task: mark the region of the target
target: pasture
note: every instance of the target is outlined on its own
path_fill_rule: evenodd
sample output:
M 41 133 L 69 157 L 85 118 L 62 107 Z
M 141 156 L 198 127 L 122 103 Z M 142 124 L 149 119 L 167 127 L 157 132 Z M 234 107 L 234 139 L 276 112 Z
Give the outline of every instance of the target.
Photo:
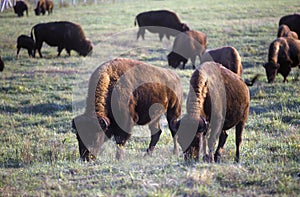
M 34 16 L 34 2 L 30 0 L 29 16 L 20 18 L 11 11 L 0 12 L 0 54 L 5 64 L 5 69 L 0 75 L 0 196 L 300 196 L 300 84 L 299 77 L 300 69 L 294 68 L 288 77 L 289 83 L 282 83 L 283 77 L 278 75 L 273 84 L 268 84 L 263 65 L 267 60 L 268 47 L 277 35 L 278 22 L 281 16 L 300 11 L 300 3 L 294 0 L 270 1 L 253 0 L 245 1 L 231 0 L 203 1 L 191 0 L 132 0 L 98 1 L 96 5 L 92 2 L 77 2 L 76 6 L 69 5 L 60 8 L 58 1 L 54 1 L 55 5 L 52 15 Z M 186 70 L 168 68 L 166 55 L 170 52 L 174 38 L 160 42 L 157 34 L 145 33 L 145 40 L 135 40 L 138 28 L 134 26 L 134 19 L 137 13 L 154 9 L 169 9 L 174 11 L 193 29 L 207 33 L 209 49 L 227 45 L 234 46 L 240 53 L 244 67 L 243 78 L 250 79 L 256 74 L 262 75 L 254 86 L 249 87 L 251 98 L 250 114 L 244 131 L 240 163 L 234 164 L 235 146 L 235 130 L 229 130 L 229 136 L 224 150 L 221 164 L 209 164 L 201 162 L 186 163 L 181 156 L 172 155 L 173 142 L 164 117 L 161 121 L 163 132 L 152 157 L 144 157 L 150 138 L 150 132 L 147 127 L 135 127 L 134 133 L 127 143 L 125 160 L 119 161 L 115 159 L 116 146 L 112 140 L 106 143 L 102 152 L 94 163 L 80 162 L 77 141 L 71 127 L 71 119 L 83 111 L 86 83 L 93 70 L 102 63 L 114 57 L 125 57 L 137 59 L 157 66 L 172 69 L 180 76 L 185 99 L 189 88 L 189 79 L 192 73 L 191 62 L 187 63 Z M 60 57 L 56 57 L 57 49 L 44 44 L 42 50 L 44 58 L 29 58 L 24 48 L 16 59 L 16 39 L 21 34 L 30 35 L 31 27 L 38 23 L 58 20 L 67 20 L 80 24 L 86 35 L 95 45 L 92 56 L 80 57 L 72 50 L 70 58 L 64 50 Z M 184 114 L 186 100 L 183 101 Z

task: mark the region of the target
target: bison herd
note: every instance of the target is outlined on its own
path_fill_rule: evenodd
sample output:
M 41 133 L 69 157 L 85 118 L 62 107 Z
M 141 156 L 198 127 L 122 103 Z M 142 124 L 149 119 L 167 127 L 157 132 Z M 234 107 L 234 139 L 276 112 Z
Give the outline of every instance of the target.
M 94 160 L 101 149 L 102 143 L 113 137 L 117 145 L 116 158 L 121 159 L 124 155 L 124 146 L 132 134 L 132 128 L 136 125 L 148 125 L 151 132 L 151 139 L 147 151 L 148 155 L 152 153 L 162 133 L 159 122 L 160 117 L 165 113 L 174 143 L 174 153 L 178 154 L 178 143 L 181 147 L 186 160 L 194 159 L 198 161 L 202 152 L 204 161 L 211 162 L 219 162 L 221 158 L 221 153 L 228 135 L 226 131 L 235 126 L 236 144 L 235 162 L 239 162 L 240 157 L 239 153 L 242 140 L 242 133 L 249 114 L 250 102 L 248 86 L 253 84 L 257 77 L 253 79 L 251 83 L 247 83 L 242 80 L 243 67 L 240 55 L 234 47 L 228 46 L 207 50 L 207 37 L 205 33 L 190 29 L 187 24 L 181 22 L 176 13 L 166 10 L 160 10 L 140 13 L 135 18 L 134 25 L 138 24 L 137 40 L 140 36 L 145 40 L 145 31 L 159 34 L 159 38 L 175 36 L 172 51 L 166 56 L 169 66 L 176 68 L 180 66 L 184 69 L 188 59 L 191 59 L 193 68 L 196 68 L 191 77 L 189 91 L 186 102 L 186 113 L 181 117 L 181 109 L 183 98 L 183 92 L 179 76 L 169 69 L 165 69 L 127 58 L 116 58 L 99 66 L 90 77 L 85 112 L 72 120 L 72 126 L 76 132 L 81 160 Z M 42 59 L 41 47 L 44 42 L 51 46 L 56 46 L 59 56 L 64 48 L 69 56 L 72 49 L 82 56 L 88 55 L 93 50 L 93 45 L 86 37 L 80 25 L 65 21 L 57 22 L 41 23 L 32 27 L 30 36 L 20 35 L 17 40 L 17 58 L 21 48 L 27 49 L 29 57 L 35 57 L 36 50 Z M 273 82 L 277 73 L 282 74 L 285 83 L 292 67 L 300 66 L 300 42 L 297 37 L 300 33 L 300 15 L 295 14 L 281 17 L 276 39 L 270 44 L 268 54 L 268 61 L 264 66 L 268 82 Z M 35 11 L 37 15 L 52 12 L 53 4 L 50 0 L 40 0 Z M 29 11 L 19 0 L 16 5 L 15 11 L 21 17 L 24 11 Z M 202 63 L 196 67 L 195 62 L 197 55 Z M 4 63 L 0 57 L 0 72 L 4 67 Z M 218 143 L 217 149 L 214 153 L 214 147 Z
M 50 0 L 40 0 L 37 2 L 36 9 L 35 7 L 34 11 L 36 15 L 40 15 L 42 12 L 43 16 L 46 12 L 47 11 L 49 16 L 52 13 L 54 6 L 53 2 Z M 15 13 L 20 17 L 24 16 L 24 12 L 26 11 L 26 15 L 28 16 L 28 6 L 23 0 L 19 0 L 17 1 L 16 1 L 14 6 L 13 7 Z

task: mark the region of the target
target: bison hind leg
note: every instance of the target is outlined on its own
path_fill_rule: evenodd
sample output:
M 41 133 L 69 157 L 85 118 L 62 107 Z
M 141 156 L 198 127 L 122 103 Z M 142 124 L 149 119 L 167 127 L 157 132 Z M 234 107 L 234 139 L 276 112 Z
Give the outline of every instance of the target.
M 151 131 L 151 140 L 148 148 L 147 151 L 148 154 L 151 155 L 156 145 L 159 140 L 160 136 L 162 132 L 161 128 L 160 130 L 159 122 L 156 122 L 154 123 L 150 125 L 149 124 L 149 128 Z
M 144 27 L 140 27 L 137 33 L 137 40 L 138 40 L 140 36 L 141 36 L 144 41 L 145 29 Z
M 221 154 L 227 139 L 228 135 L 226 131 L 224 130 L 223 130 L 220 135 L 219 137 L 219 141 L 217 149 L 214 155 L 214 159 L 216 163 L 219 163 L 221 158 Z

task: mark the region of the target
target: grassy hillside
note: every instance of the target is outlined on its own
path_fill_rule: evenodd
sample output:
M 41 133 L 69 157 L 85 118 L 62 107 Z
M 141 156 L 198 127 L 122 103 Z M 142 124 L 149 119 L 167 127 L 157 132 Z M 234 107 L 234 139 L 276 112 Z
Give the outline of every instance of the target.
M 288 78 L 289 83 L 282 83 L 283 78 L 278 74 L 274 84 L 268 84 L 262 64 L 266 62 L 269 44 L 276 38 L 278 22 L 281 16 L 300 11 L 300 4 L 293 0 L 275 1 L 269 0 L 263 1 L 259 0 L 241 1 L 236 0 L 216 1 L 177 0 L 171 1 L 126 0 L 104 1 L 99 0 L 97 4 L 78 2 L 76 6 L 60 7 L 57 0 L 52 16 L 33 16 L 34 3 L 30 3 L 29 17 L 18 18 L 11 10 L 0 13 L 0 55 L 5 63 L 5 69 L 0 75 L 0 177 L 0 196 L 190 196 L 297 196 L 300 192 L 300 110 L 299 68 L 294 68 Z M 235 151 L 235 131 L 230 129 L 221 164 L 208 164 L 201 162 L 189 164 L 184 162 L 182 157 L 172 155 L 173 144 L 166 121 L 163 117 L 161 123 L 164 132 L 152 157 L 144 157 L 145 151 L 150 141 L 150 132 L 147 127 L 135 127 L 133 136 L 126 146 L 126 158 L 120 162 L 115 159 L 116 148 L 113 141 L 109 141 L 95 163 L 84 163 L 79 160 L 77 141 L 71 127 L 71 120 L 82 111 L 86 92 L 86 83 L 93 70 L 102 63 L 114 57 L 126 57 L 141 60 L 157 66 L 168 68 L 166 56 L 171 50 L 173 38 L 159 42 L 158 35 L 146 32 L 146 39 L 136 41 L 137 27 L 133 26 L 136 13 L 154 9 L 169 9 L 175 11 L 191 28 L 207 33 L 209 49 L 227 45 L 235 46 L 242 58 L 244 68 L 243 79 L 249 79 L 258 73 L 262 74 L 259 80 L 250 90 L 251 98 L 250 115 L 246 125 L 241 151 L 241 161 L 238 165 L 233 162 Z M 86 35 L 95 46 L 92 56 L 80 57 L 73 50 L 69 58 L 64 50 L 61 57 L 57 57 L 56 48 L 43 45 L 42 52 L 45 58 L 28 58 L 27 51 L 21 50 L 19 59 L 16 59 L 16 39 L 21 34 L 29 35 L 32 27 L 37 23 L 58 20 L 67 20 L 80 24 Z M 186 70 L 172 69 L 180 76 L 186 98 L 189 86 L 189 79 L 193 71 L 189 61 Z M 185 99 L 183 108 L 185 113 Z

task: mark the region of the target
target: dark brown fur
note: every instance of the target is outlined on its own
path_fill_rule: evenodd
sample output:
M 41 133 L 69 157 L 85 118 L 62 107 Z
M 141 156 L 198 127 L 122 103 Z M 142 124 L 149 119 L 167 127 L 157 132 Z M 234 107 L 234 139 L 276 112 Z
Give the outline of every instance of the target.
M 36 15 L 40 15 L 42 13 L 44 16 L 47 10 L 48 14 L 48 15 L 52 14 L 54 6 L 54 3 L 50 0 L 39 0 L 35 9 L 34 10 Z
M 197 56 L 201 59 L 202 54 L 205 52 L 207 45 L 207 38 L 205 34 L 199 31 L 189 30 L 191 31 L 184 32 L 177 35 L 174 41 L 172 52 L 169 53 L 167 57 L 169 66 L 173 66 L 171 67 L 176 68 L 182 63 L 180 62 L 184 63 L 182 68 L 184 69 L 187 62 L 189 58 L 190 58 L 192 62 L 193 68 L 195 68 L 195 61 Z
M 63 49 L 65 49 L 70 57 L 71 50 L 75 50 L 77 52 L 82 56 L 86 56 L 92 51 L 93 47 L 92 43 L 86 38 L 82 29 L 80 25 L 76 24 L 66 21 L 59 21 L 57 22 L 41 23 L 34 26 L 31 31 L 31 38 L 35 37 L 35 42 L 36 46 L 35 51 L 38 50 L 40 57 L 42 57 L 41 50 L 43 42 L 45 42 L 49 45 L 58 47 L 58 55 L 59 57 Z
M 157 11 L 153 11 L 143 12 L 138 14 L 135 19 L 135 23 L 134 23 L 136 26 L 136 22 L 139 26 L 139 30 L 137 34 L 137 40 L 141 35 L 144 40 L 145 29 L 153 33 L 159 33 L 159 37 L 161 41 L 164 35 L 169 39 L 170 36 L 175 36 L 179 33 L 181 32 L 188 31 L 189 27 L 184 23 L 182 23 L 176 13 L 168 10 L 155 10 Z
M 34 57 L 34 54 L 35 44 L 32 38 L 26 35 L 20 35 L 17 39 L 17 53 L 16 57 L 17 59 L 21 48 L 23 48 L 27 49 L 29 57 Z
M 300 41 L 292 38 L 288 38 L 283 37 L 279 38 L 278 38 L 271 43 L 269 47 L 268 58 L 268 63 L 264 64 L 264 65 L 269 84 L 270 83 L 274 81 L 277 74 L 278 73 L 280 73 L 284 78 L 283 82 L 287 82 L 287 76 L 288 76 L 290 72 L 292 67 L 296 67 L 297 65 L 300 69 L 299 61 L 300 63 Z
M 120 159 L 123 155 L 123 148 L 131 135 L 131 131 L 134 125 L 149 125 L 151 132 L 151 141 L 146 152 L 151 153 L 159 139 L 161 132 L 159 121 L 161 115 L 166 114 L 167 119 L 174 141 L 174 151 L 177 152 L 177 140 L 175 136 L 177 120 L 181 113 L 182 90 L 179 78 L 176 74 L 171 71 L 133 60 L 121 58 L 118 58 L 100 65 L 92 75 L 90 79 L 85 113 L 73 119 L 73 126 L 77 131 L 77 137 L 80 151 L 80 155 L 83 160 L 88 160 L 98 154 L 101 146 L 105 140 L 114 137 L 117 145 L 117 158 Z M 92 136 L 90 139 L 91 143 L 86 140 L 86 136 Z M 167 81 L 168 85 L 164 85 L 163 81 Z M 140 84 L 136 88 L 135 84 Z
M 294 14 L 290 15 L 287 15 L 282 17 L 279 22 L 279 26 L 281 26 L 283 24 L 287 25 L 291 31 L 293 31 L 297 33 L 297 35 L 300 35 L 300 14 Z
M 205 62 L 198 67 L 194 72 L 191 78 L 189 94 L 187 100 L 187 114 L 181 119 L 180 124 L 183 124 L 188 121 L 190 126 L 192 122 L 202 126 L 202 130 L 193 131 L 184 126 L 179 125 L 178 138 L 181 147 L 183 139 L 184 140 L 192 134 L 192 142 L 190 142 L 189 146 L 183 145 L 188 148 L 183 148 L 186 158 L 190 158 L 199 159 L 199 152 L 203 151 L 205 161 L 214 162 L 212 161 L 220 162 L 221 153 L 227 137 L 226 129 L 227 130 L 235 126 L 236 130 L 236 154 L 235 161 L 239 162 L 239 152 L 242 139 L 242 135 L 243 129 L 248 117 L 250 104 L 250 97 L 248 88 L 242 79 L 236 74 L 219 64 L 214 62 Z M 204 117 L 209 122 L 209 128 L 206 133 L 203 128 L 205 125 Z M 217 141 L 219 138 L 219 143 L 216 151 L 213 157 L 214 147 Z M 206 144 L 208 147 L 208 153 L 206 150 Z
M 291 31 L 287 25 L 282 24 L 278 29 L 277 37 L 279 38 L 280 37 L 287 37 L 291 38 L 298 39 L 298 36 L 296 32 L 292 31 Z
M 4 67 L 4 63 L 0 55 L 0 72 L 2 72 L 3 71 L 5 66 Z
M 23 14 L 25 10 L 26 12 L 27 17 L 28 15 L 28 8 L 27 4 L 23 1 L 16 1 L 16 3 L 13 7 L 14 11 L 18 16 L 19 17 L 21 17 L 25 14 Z

